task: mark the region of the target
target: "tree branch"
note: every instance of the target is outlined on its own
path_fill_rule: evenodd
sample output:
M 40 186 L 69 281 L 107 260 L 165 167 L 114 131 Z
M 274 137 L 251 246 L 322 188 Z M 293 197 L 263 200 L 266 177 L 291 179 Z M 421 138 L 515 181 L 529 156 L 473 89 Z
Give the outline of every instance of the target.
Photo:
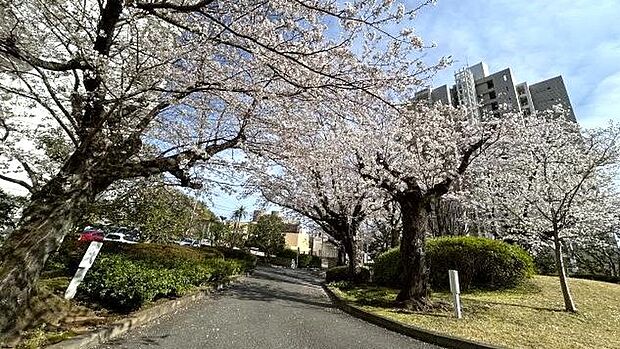
M 0 174 L 0 180 L 2 180 L 16 184 L 21 186 L 27 189 L 31 194 L 35 191 L 33 187 L 24 181 L 5 176 L 5 175 Z
M 197 11 L 210 4 L 216 0 L 201 0 L 192 4 L 184 5 L 179 5 L 171 3 L 164 1 L 157 3 L 148 3 L 138 2 L 134 4 L 134 7 L 147 11 L 157 10 L 158 9 L 169 10 L 173 10 L 179 12 L 188 12 Z
M 0 39 L 0 53 L 4 53 L 28 64 L 32 66 L 52 71 L 69 71 L 77 69 L 88 69 L 89 67 L 85 62 L 79 59 L 75 58 L 65 62 L 56 62 L 43 60 L 19 49 L 16 45 L 15 38 L 11 37 Z

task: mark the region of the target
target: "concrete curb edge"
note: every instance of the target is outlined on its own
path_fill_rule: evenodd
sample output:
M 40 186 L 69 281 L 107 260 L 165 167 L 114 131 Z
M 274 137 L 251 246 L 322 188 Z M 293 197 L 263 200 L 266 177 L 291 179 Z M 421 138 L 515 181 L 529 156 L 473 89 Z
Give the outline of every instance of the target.
M 225 281 L 220 282 L 208 288 L 203 289 L 186 296 L 164 302 L 143 310 L 139 310 L 128 317 L 102 327 L 45 347 L 47 349 L 88 349 L 117 337 L 125 333 L 134 328 L 141 326 L 162 316 L 173 312 L 193 302 L 194 301 L 207 298 L 212 293 L 228 286 L 233 282 L 239 281 L 242 275 L 232 277 Z
M 506 349 L 503 347 L 479 342 L 444 334 L 405 324 L 398 321 L 389 319 L 385 317 L 367 312 L 359 307 L 348 303 L 336 295 L 327 285 L 323 284 L 323 288 L 325 292 L 337 307 L 348 314 L 387 329 L 418 340 L 443 347 L 457 349 Z

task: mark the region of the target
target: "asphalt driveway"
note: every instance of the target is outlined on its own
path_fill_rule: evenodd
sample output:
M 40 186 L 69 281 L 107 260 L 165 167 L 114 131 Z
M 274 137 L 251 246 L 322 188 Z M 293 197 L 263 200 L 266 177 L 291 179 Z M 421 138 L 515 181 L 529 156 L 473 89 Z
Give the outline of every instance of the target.
M 160 318 L 154 322 L 133 330 L 121 337 L 99 346 L 98 348 L 160 348 L 164 349 L 199 348 L 343 348 L 357 349 L 362 348 L 439 348 L 381 328 L 350 316 L 333 307 L 319 284 L 319 280 L 308 272 L 269 268 L 259 268 L 251 277 L 247 277 L 234 286 L 209 298 L 197 301 L 186 308 Z

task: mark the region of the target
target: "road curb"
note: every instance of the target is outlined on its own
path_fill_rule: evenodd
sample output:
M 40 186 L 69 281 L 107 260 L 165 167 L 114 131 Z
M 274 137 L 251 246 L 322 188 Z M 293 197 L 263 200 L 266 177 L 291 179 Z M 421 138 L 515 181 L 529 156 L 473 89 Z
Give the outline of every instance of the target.
M 52 345 L 44 347 L 47 349 L 88 349 L 117 337 L 125 333 L 134 328 L 141 326 L 162 316 L 173 312 L 195 301 L 207 298 L 215 291 L 228 287 L 231 283 L 239 281 L 243 276 L 239 275 L 218 283 L 208 288 L 197 291 L 197 292 L 177 299 L 166 301 L 146 309 L 138 311 L 127 318 L 115 322 L 98 329 L 91 331 Z
M 447 348 L 462 349 L 506 349 L 506 347 L 497 346 L 448 335 L 409 325 L 378 315 L 370 313 L 354 305 L 348 303 L 336 295 L 327 285 L 323 284 L 323 288 L 325 292 L 337 307 L 348 314 L 387 329 L 424 342 Z

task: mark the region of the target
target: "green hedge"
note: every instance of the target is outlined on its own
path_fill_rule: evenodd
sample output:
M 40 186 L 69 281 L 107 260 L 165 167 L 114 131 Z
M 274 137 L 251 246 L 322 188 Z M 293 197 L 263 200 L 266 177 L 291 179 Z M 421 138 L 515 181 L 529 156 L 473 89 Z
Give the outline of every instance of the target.
M 149 302 L 162 297 L 177 297 L 196 287 L 221 280 L 254 268 L 256 258 L 247 252 L 235 250 L 221 250 L 205 247 L 199 248 L 174 245 L 142 244 L 126 244 L 114 242 L 104 242 L 102 249 L 93 266 L 88 273 L 78 292 L 78 296 L 90 301 L 95 301 L 108 308 L 117 311 L 131 311 Z M 48 261 L 45 272 L 51 275 L 73 276 L 90 242 L 79 242 L 68 237 L 59 250 Z
M 368 268 L 362 267 L 357 269 L 352 281 L 348 271 L 348 266 L 337 266 L 326 270 L 326 283 L 334 282 L 347 281 L 351 281 L 355 283 L 363 284 L 368 282 L 370 278 L 370 272 Z
M 195 263 L 201 263 L 208 260 L 214 259 L 239 260 L 243 262 L 243 266 L 245 270 L 250 270 L 254 268 L 256 264 L 256 257 L 248 252 L 239 250 L 221 248 L 205 247 L 198 248 L 194 247 L 175 245 L 167 245 L 140 243 L 138 244 L 129 244 L 105 241 L 100 252 L 100 256 L 106 255 L 122 255 L 131 260 L 140 261 L 152 260 L 159 263 L 174 266 L 178 262 L 187 261 Z M 57 252 L 51 256 L 46 265 L 46 269 L 54 269 L 55 274 L 61 273 L 63 275 L 70 276 L 74 275 L 83 256 L 90 243 L 80 241 L 68 236 L 63 243 Z
M 255 268 L 257 263 L 257 257 L 249 252 L 248 251 L 228 248 L 224 248 L 218 247 L 217 250 L 222 253 L 225 259 L 234 259 L 242 261 L 244 266 L 245 270 L 251 270 Z
M 279 257 L 271 257 L 269 258 L 262 256 L 258 258 L 258 262 L 260 265 L 267 266 L 273 265 L 277 266 L 281 266 L 287 268 L 291 268 L 291 259 L 287 258 Z
M 453 269 L 459 271 L 459 278 L 461 289 L 466 290 L 473 288 L 484 289 L 495 289 L 513 287 L 534 273 L 534 265 L 531 257 L 522 248 L 497 240 L 475 237 L 443 237 L 427 241 L 427 256 L 430 269 L 429 274 L 431 287 L 436 290 L 449 288 L 448 270 Z M 377 284 L 398 287 L 401 283 L 400 254 L 398 249 L 392 249 L 377 257 L 374 264 L 374 280 Z
M 81 285 L 78 292 L 80 296 L 99 303 L 107 308 L 122 312 L 128 312 L 136 309 L 147 303 L 159 298 L 180 296 L 192 289 L 240 273 L 243 269 L 242 262 L 232 260 L 212 259 L 197 263 L 192 261 L 178 259 L 174 262 L 167 260 L 156 261 L 152 259 L 139 260 L 120 254 L 104 254 L 98 258 Z
M 285 248 L 275 254 L 277 255 L 276 256 L 281 258 L 296 259 L 297 257 L 297 252 L 293 250 L 288 248 Z
M 321 266 L 321 261 L 320 257 L 307 254 L 305 254 L 299 256 L 299 263 L 298 267 L 301 268 L 320 268 Z
M 398 248 L 393 248 L 379 255 L 374 259 L 373 270 L 373 282 L 379 285 L 395 287 L 399 287 L 401 283 L 400 253 Z

